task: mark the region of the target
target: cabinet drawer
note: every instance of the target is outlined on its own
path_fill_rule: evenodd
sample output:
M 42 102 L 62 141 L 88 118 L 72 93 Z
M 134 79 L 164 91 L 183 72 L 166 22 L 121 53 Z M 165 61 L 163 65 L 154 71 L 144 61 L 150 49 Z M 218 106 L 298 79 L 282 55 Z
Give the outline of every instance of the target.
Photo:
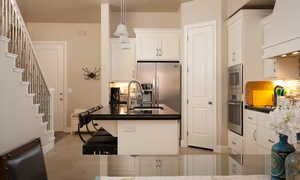
M 243 142 L 242 137 L 231 132 L 229 132 L 228 141 L 228 145 L 231 151 L 230 153 L 233 154 L 242 154 L 243 150 Z
M 244 121 L 245 119 L 246 123 L 250 123 L 251 124 L 256 125 L 257 121 L 256 120 L 256 112 L 255 111 L 245 110 L 244 113 Z

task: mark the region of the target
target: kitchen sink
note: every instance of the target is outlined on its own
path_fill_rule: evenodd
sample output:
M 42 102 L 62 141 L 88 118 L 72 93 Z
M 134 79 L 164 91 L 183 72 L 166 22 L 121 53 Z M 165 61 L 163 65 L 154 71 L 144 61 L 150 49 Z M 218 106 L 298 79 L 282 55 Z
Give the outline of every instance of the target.
M 131 110 L 138 111 L 144 111 L 159 110 L 163 110 L 164 108 L 160 106 L 141 106 L 139 107 L 135 107 Z

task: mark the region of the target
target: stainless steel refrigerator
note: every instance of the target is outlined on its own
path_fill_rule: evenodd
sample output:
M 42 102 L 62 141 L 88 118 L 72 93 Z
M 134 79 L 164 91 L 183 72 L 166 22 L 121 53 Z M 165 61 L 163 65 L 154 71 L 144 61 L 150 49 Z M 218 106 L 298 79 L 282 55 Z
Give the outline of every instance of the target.
M 177 61 L 170 61 L 166 62 L 160 61 L 138 61 L 137 66 L 137 79 L 143 84 L 152 84 L 153 88 L 152 87 L 153 104 L 157 105 L 158 104 L 164 104 L 168 106 L 178 112 L 181 112 L 181 64 Z

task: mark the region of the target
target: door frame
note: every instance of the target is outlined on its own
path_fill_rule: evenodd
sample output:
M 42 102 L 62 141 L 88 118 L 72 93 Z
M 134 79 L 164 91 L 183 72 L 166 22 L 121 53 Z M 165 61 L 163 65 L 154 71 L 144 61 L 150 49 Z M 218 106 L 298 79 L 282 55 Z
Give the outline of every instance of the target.
M 63 93 L 64 101 L 63 108 L 64 106 L 63 112 L 63 116 L 65 120 L 64 120 L 62 129 L 63 127 L 64 132 L 69 132 L 71 131 L 67 128 L 68 114 L 67 116 L 68 108 L 68 95 L 67 78 L 67 42 L 65 41 L 33 41 L 33 45 L 37 44 L 46 45 L 46 44 L 51 45 L 55 45 L 62 46 L 63 48 L 63 66 L 64 71 L 63 76 Z M 57 95 L 57 91 L 55 89 L 54 94 L 55 97 Z M 54 120 L 53 123 L 52 127 L 54 128 L 54 122 L 55 124 Z M 38 60 L 40 59 L 38 58 L 37 58 Z
M 217 97 L 217 92 L 216 88 L 218 87 L 217 84 L 217 53 L 216 55 L 217 49 L 217 36 L 216 21 L 209 21 L 207 22 L 199 23 L 187 25 L 184 26 L 184 38 L 183 42 L 184 42 L 183 48 L 184 46 L 184 57 L 182 63 L 182 137 L 181 146 L 184 147 L 188 147 L 188 138 L 187 136 L 189 124 L 188 117 L 188 107 L 187 103 L 188 99 L 188 68 L 187 68 L 189 63 L 188 60 L 188 31 L 191 29 L 195 28 L 199 28 L 207 26 L 212 26 L 214 30 L 214 62 L 214 84 L 215 88 L 213 88 L 214 99 L 213 102 L 214 106 L 214 110 L 213 119 L 214 119 L 213 124 L 215 135 L 213 144 L 214 148 L 213 150 L 216 151 L 217 149 L 217 111 L 219 101 Z

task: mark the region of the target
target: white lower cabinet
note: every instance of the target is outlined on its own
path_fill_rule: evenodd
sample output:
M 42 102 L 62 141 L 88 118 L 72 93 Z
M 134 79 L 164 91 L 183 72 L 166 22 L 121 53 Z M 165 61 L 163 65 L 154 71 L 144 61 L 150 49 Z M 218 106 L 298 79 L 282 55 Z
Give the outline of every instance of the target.
M 270 154 L 272 146 L 278 141 L 277 137 L 275 133 L 271 128 L 270 124 L 271 120 L 268 113 L 262 113 L 249 110 L 245 110 L 244 137 L 244 154 Z
M 228 143 L 230 149 L 230 153 L 233 154 L 243 154 L 243 137 L 236 134 L 230 131 L 229 130 Z
M 170 155 L 174 154 L 178 154 L 179 150 L 179 120 L 118 120 L 118 155 L 162 155 L 166 154 Z
M 256 125 L 248 123 L 245 123 L 245 134 L 244 132 L 245 137 L 244 152 L 244 154 L 257 154 L 257 134 Z

